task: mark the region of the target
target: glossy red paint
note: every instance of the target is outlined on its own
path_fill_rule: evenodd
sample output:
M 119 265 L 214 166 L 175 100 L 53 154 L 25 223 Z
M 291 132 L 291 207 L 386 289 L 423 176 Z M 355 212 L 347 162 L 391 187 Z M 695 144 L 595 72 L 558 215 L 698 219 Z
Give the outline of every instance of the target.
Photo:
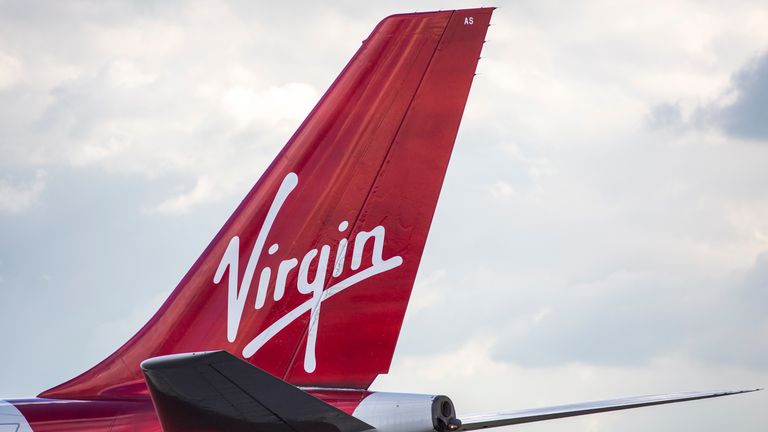
M 163 432 L 150 398 L 143 398 L 135 400 L 69 400 L 36 398 L 9 401 L 22 413 L 35 432 Z M 351 415 L 359 404 L 371 392 L 356 390 L 309 389 L 307 392 Z
M 154 408 L 150 399 L 146 398 L 139 400 L 130 401 L 124 400 L 72 400 L 38 399 L 14 400 L 10 401 L 24 416 L 34 432 L 161 432 L 162 430 L 156 416 Z
M 355 410 L 362 401 L 364 399 L 372 393 L 372 392 L 366 390 L 344 389 L 308 389 L 307 392 L 320 399 L 332 405 L 348 414 L 352 415 Z
M 293 384 L 314 387 L 309 392 L 350 414 L 370 392 L 365 390 L 380 373 L 387 373 L 400 329 L 492 11 L 483 9 L 393 15 L 380 23 L 153 318 L 139 332 L 113 354 L 84 374 L 42 393 L 39 398 L 11 401 L 35 432 L 73 431 L 150 432 L 161 430 L 139 366 L 145 359 L 167 354 L 224 349 Z M 280 266 L 284 263 L 296 266 L 286 274 L 284 295 L 276 292 Z M 249 343 L 262 338 L 257 348 L 249 350 Z
M 241 357 L 247 344 L 284 315 L 314 297 L 297 291 L 297 267 L 288 275 L 284 298 L 272 300 L 276 273 L 281 261 L 296 258 L 300 263 L 310 251 L 330 246 L 330 267 L 336 261 L 339 242 L 346 238 L 351 248 L 358 234 L 380 226 L 386 229 L 380 259 L 402 257 L 402 265 L 367 279 L 323 302 L 316 329 L 316 369 L 308 371 L 304 359 L 308 346 L 310 313 L 302 313 L 247 360 L 253 364 L 296 385 L 367 388 L 377 375 L 388 371 L 443 179 L 489 22 L 492 8 L 389 16 L 380 23 L 153 318 L 119 350 L 87 372 L 39 395 L 48 398 L 137 398 L 148 394 L 138 364 L 147 358 L 174 353 L 225 349 Z M 296 173 L 299 182 L 280 208 L 256 267 L 234 343 L 227 339 L 228 290 L 229 270 L 225 271 L 219 284 L 213 283 L 215 274 L 234 235 L 239 237 L 238 282 L 243 280 L 250 255 L 276 194 L 289 173 Z M 259 274 L 267 266 L 273 271 L 263 308 L 254 309 Z M 351 249 L 340 274 L 334 277 L 329 269 L 322 276 L 326 289 L 360 272 L 350 268 Z M 376 261 L 373 240 L 365 244 L 360 271 Z M 317 273 L 319 259 L 313 259 L 309 268 L 309 280 Z M 277 252 L 270 256 L 266 251 L 271 244 L 279 244 Z M 340 233 L 339 225 L 346 220 L 350 228 Z

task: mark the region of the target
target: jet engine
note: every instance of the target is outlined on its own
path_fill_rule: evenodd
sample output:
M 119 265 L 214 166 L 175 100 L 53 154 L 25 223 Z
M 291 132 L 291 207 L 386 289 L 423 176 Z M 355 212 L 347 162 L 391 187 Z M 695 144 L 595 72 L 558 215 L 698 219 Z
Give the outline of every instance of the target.
M 458 430 L 462 424 L 456 417 L 456 412 L 453 404 L 448 396 L 378 392 L 371 394 L 364 398 L 353 412 L 353 416 L 375 427 L 378 432 L 429 432 L 436 431 L 441 432 Z

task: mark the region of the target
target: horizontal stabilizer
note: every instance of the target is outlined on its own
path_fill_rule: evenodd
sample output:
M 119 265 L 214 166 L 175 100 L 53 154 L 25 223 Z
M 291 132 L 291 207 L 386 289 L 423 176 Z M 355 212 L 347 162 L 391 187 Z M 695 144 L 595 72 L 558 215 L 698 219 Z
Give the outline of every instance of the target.
M 607 400 L 538 408 L 462 417 L 462 426 L 460 430 L 466 431 L 533 422 L 619 410 L 711 398 L 751 392 L 761 389 L 746 390 L 713 392 L 692 392 L 660 395 L 638 396 Z
M 248 431 L 271 432 L 360 432 L 374 428 L 366 423 L 328 404 L 224 351 L 172 355 L 153 358 L 143 362 L 141 366 L 164 432 L 231 432 Z

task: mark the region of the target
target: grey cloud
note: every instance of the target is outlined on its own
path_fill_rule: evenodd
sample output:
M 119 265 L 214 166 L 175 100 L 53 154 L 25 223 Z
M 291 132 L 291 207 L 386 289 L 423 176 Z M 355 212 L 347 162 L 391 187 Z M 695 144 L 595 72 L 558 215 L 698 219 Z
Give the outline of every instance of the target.
M 440 301 L 409 316 L 400 343 L 401 352 L 418 355 L 452 352 L 463 341 L 482 339 L 487 334 L 497 339 L 492 353 L 497 360 L 532 368 L 559 366 L 572 363 L 612 367 L 643 367 L 660 358 L 676 356 L 715 366 L 740 367 L 764 371 L 768 370 L 767 328 L 768 254 L 761 255 L 750 270 L 715 280 L 688 275 L 684 277 L 618 269 L 605 275 L 580 280 L 564 275 L 545 275 L 526 267 L 525 251 L 539 255 L 528 246 L 523 250 L 514 247 L 501 258 L 486 250 L 485 267 L 480 259 L 441 257 L 439 265 L 445 266 L 447 277 L 440 279 Z M 551 271 L 563 272 L 563 264 L 551 239 L 532 239 L 520 240 L 525 244 L 540 240 L 542 249 L 552 248 Z M 441 268 L 428 256 L 423 265 L 428 269 Z M 449 250 L 463 247 L 446 243 L 442 246 Z M 490 244 L 485 238 L 479 243 Z
M 733 92 L 735 92 L 735 101 L 716 109 L 713 114 L 716 120 L 726 133 L 734 137 L 755 140 L 768 140 L 768 52 L 751 62 L 733 76 Z
M 757 257 L 755 265 L 752 270 L 748 273 L 744 280 L 741 291 L 744 302 L 751 308 L 764 314 L 768 309 L 768 253 L 762 253 Z
M 705 280 L 689 281 L 658 280 L 630 275 L 606 279 L 596 286 L 576 285 L 566 288 L 552 303 L 552 312 L 538 325 L 532 326 L 526 333 L 502 338 L 495 352 L 500 359 L 532 367 L 558 365 L 564 363 L 579 363 L 613 366 L 643 365 L 656 358 L 671 355 L 682 355 L 719 365 L 736 365 L 764 370 L 768 368 L 768 332 L 768 317 L 765 313 L 768 308 L 768 253 L 758 257 L 754 267 L 743 274 L 718 283 Z
M 0 214 L 5 213 L 19 213 L 34 205 L 46 186 L 46 173 L 40 169 L 34 176 L 32 180 L 21 182 L 15 181 L 7 176 L 0 177 Z
M 757 256 L 754 267 L 744 274 L 741 280 L 735 283 L 733 288 L 710 301 L 710 315 L 701 314 L 700 328 L 707 329 L 700 338 L 695 338 L 690 341 L 692 350 L 703 358 L 722 363 L 740 363 L 750 367 L 766 369 L 768 365 L 768 312 L 768 251 Z
M 648 126 L 655 129 L 696 129 L 701 130 L 714 129 L 722 131 L 727 136 L 743 140 L 760 141 L 768 140 L 768 51 L 748 62 L 731 75 L 729 88 L 709 103 L 697 103 L 689 115 L 684 115 L 679 102 L 663 102 L 652 106 L 647 115 Z
M 659 141 L 654 134 L 618 139 L 605 146 L 584 145 L 547 151 L 545 146 L 521 146 L 516 154 L 496 154 L 481 130 L 470 129 L 471 142 L 458 142 L 422 267 L 424 274 L 445 268 L 446 276 L 441 282 L 442 302 L 409 317 L 409 329 L 402 335 L 402 351 L 417 354 L 451 351 L 458 341 L 475 340 L 489 334 L 499 338 L 493 353 L 498 360 L 529 367 L 552 366 L 575 363 L 614 367 L 643 366 L 666 356 L 680 356 L 711 365 L 768 369 L 762 334 L 756 331 L 766 325 L 762 314 L 744 312 L 757 302 L 744 300 L 748 292 L 755 297 L 765 261 L 757 260 L 751 270 L 745 270 L 755 258 L 752 246 L 755 226 L 751 220 L 734 220 L 734 216 L 759 211 L 759 200 L 766 195 L 766 172 L 759 158 L 751 157 L 754 147 L 727 148 L 713 145 L 692 154 L 682 135 Z M 556 174 L 530 179 L 521 160 L 535 157 L 550 158 Z M 499 201 L 480 185 L 494 185 L 501 175 L 517 192 Z M 744 257 L 737 270 L 714 262 L 731 262 L 736 254 Z M 743 280 L 755 281 L 746 290 Z M 491 153 L 499 155 L 491 160 L 483 155 Z M 720 257 L 715 261 L 708 260 L 712 253 Z
M 675 103 L 669 103 L 665 102 L 652 107 L 648 115 L 648 119 L 647 119 L 649 126 L 655 129 L 662 129 L 679 127 L 683 123 L 683 118 L 679 104 Z

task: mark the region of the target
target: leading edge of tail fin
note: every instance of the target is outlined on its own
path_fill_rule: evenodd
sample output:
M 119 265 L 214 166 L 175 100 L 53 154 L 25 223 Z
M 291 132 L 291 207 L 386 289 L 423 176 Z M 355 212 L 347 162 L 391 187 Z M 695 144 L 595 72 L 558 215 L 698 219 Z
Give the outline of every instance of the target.
M 294 385 L 367 388 L 378 375 L 388 371 L 493 8 L 476 9 L 395 15 L 382 20 L 152 319 L 121 348 L 87 372 L 40 395 L 53 398 L 144 397 L 147 393 L 139 365 L 145 359 L 174 353 L 225 350 Z

